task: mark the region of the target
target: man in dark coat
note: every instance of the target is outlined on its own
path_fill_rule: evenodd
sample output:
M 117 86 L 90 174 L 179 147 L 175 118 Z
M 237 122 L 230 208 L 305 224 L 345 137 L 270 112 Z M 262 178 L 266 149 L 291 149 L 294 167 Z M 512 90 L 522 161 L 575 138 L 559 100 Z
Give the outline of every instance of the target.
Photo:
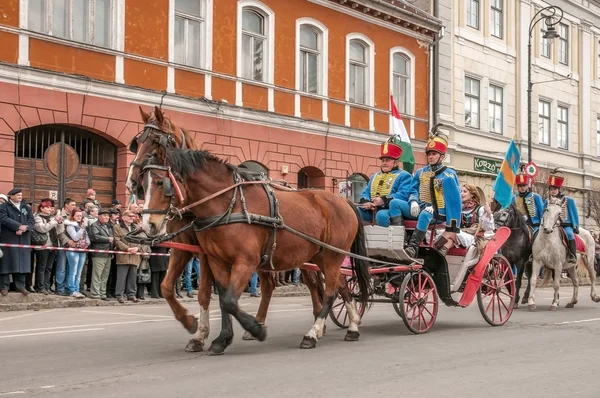
M 9 201 L 0 205 L 0 224 L 2 232 L 0 236 L 0 242 L 5 243 L 30 245 L 30 232 L 34 226 L 34 218 L 30 207 L 25 204 L 22 200 L 22 189 L 15 188 L 7 193 Z M 10 284 L 10 275 L 12 274 L 16 289 L 24 295 L 30 294 L 26 289 L 26 274 L 31 273 L 31 249 L 27 249 L 14 247 L 5 247 L 3 250 L 3 257 L 0 261 L 0 295 L 7 295 Z

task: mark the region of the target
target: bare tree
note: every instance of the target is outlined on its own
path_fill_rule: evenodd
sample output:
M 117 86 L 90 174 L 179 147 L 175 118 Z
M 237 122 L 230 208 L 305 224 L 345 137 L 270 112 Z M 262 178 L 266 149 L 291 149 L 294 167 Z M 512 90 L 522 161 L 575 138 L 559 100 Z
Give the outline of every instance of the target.
M 600 182 L 599 182 L 592 185 L 592 189 L 587 192 L 587 198 L 588 214 L 585 215 L 590 218 L 595 222 L 597 226 L 600 226 Z

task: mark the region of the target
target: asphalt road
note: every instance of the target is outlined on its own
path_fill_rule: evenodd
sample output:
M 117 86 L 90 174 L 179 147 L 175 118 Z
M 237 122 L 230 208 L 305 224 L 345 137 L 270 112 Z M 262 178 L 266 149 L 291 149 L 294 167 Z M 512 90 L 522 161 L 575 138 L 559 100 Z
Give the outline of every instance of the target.
M 369 397 L 596 397 L 600 396 L 600 305 L 589 300 L 589 287 L 581 287 L 579 304 L 573 309 L 564 309 L 571 287 L 562 287 L 559 312 L 547 312 L 551 299 L 551 290 L 538 290 L 538 309 L 534 314 L 519 308 L 505 326 L 495 328 L 487 325 L 480 316 L 476 303 L 467 309 L 441 307 L 436 324 L 428 334 L 412 335 L 405 327 L 390 305 L 375 304 L 362 320 L 360 342 L 343 342 L 345 331 L 337 329 L 329 319 L 327 333 L 314 350 L 300 350 L 298 346 L 312 319 L 309 297 L 273 298 L 268 323 L 268 336 L 266 342 L 242 341 L 242 332 L 236 322 L 236 338 L 224 356 L 212 357 L 205 354 L 183 352 L 189 336 L 174 319 L 166 305 L 155 305 L 66 309 L 0 313 L 0 396 L 89 397 Z M 220 326 L 218 306 L 213 302 L 211 314 L 211 339 L 216 337 Z M 256 310 L 258 299 L 245 299 L 240 302 L 252 313 Z M 195 313 L 198 306 L 187 304 Z

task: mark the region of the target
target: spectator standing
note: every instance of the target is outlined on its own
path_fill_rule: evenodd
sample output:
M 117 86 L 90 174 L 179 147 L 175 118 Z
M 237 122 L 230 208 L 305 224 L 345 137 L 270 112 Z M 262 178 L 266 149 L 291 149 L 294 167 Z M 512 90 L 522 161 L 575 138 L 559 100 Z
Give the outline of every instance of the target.
M 107 285 L 107 297 L 112 298 L 116 297 L 115 294 L 116 279 L 117 271 L 116 260 L 116 256 L 112 256 L 110 270 Z M 108 224 L 109 228 L 113 231 L 115 226 L 119 224 L 120 220 L 120 211 L 115 209 L 110 209 L 110 218 Z
M 150 293 L 152 298 L 163 298 L 160 286 L 166 274 L 167 268 L 168 270 L 169 257 L 165 256 L 151 256 L 149 262 L 150 262 L 151 280 L 151 291 Z M 156 246 L 151 248 L 152 253 L 168 253 L 169 249 L 168 248 Z
M 30 208 L 22 201 L 22 190 L 17 187 L 8 192 L 8 201 L 0 205 L 0 227 L 2 231 L 0 235 L 0 243 L 6 243 L 30 245 L 30 231 L 34 226 L 34 218 Z M 10 247 L 3 250 L 3 257 L 0 261 L 0 294 L 4 296 L 8 294 L 8 290 L 10 285 L 11 274 L 17 291 L 20 291 L 24 296 L 30 293 L 26 290 L 26 274 L 31 272 L 31 249 L 26 249 L 14 247 Z
M 76 208 L 76 202 L 70 198 L 66 198 L 63 203 L 63 207 L 59 214 L 63 220 L 63 223 L 57 225 L 56 230 L 60 246 L 73 248 L 77 246 L 76 242 L 71 239 L 67 233 L 64 221 L 68 220 L 71 216 L 72 211 Z M 57 263 L 55 279 L 56 283 L 55 290 L 57 295 L 65 296 L 68 295 L 67 289 L 68 285 L 67 268 L 67 251 L 62 250 L 57 253 Z
M 67 251 L 68 275 L 68 289 L 71 296 L 77 298 L 82 298 L 86 297 L 80 291 L 80 284 L 81 274 L 86 258 L 86 252 L 78 251 Z M 70 219 L 64 222 L 67 234 L 72 241 L 76 242 L 76 247 L 80 249 L 87 249 L 90 243 L 86 228 L 86 220 L 81 209 L 77 208 L 72 211 Z
M 194 255 L 187 264 L 185 272 L 185 286 L 187 294 L 187 297 L 191 298 L 195 297 L 193 295 L 192 274 L 192 271 L 195 271 L 197 283 L 199 284 L 200 270 L 200 266 L 198 258 Z
M 92 267 L 93 271 L 91 279 L 91 297 L 97 299 L 101 299 L 105 301 L 109 300 L 106 295 L 108 276 L 109 276 L 112 254 L 108 253 L 94 253 L 92 260 Z M 114 241 L 112 228 L 109 226 L 110 210 L 100 210 L 99 214 L 98 221 L 89 227 L 89 234 L 92 249 L 101 250 L 112 250 Z
M 42 199 L 38 207 L 38 211 L 34 217 L 35 222 L 34 227 L 35 232 L 46 237 L 46 241 L 43 245 L 57 247 L 58 245 L 58 239 L 56 227 L 63 222 L 61 214 L 53 215 L 54 209 L 54 204 L 52 199 Z M 37 292 L 48 296 L 51 285 L 51 276 L 53 264 L 57 254 L 57 250 L 35 249 L 36 257 L 35 290 Z

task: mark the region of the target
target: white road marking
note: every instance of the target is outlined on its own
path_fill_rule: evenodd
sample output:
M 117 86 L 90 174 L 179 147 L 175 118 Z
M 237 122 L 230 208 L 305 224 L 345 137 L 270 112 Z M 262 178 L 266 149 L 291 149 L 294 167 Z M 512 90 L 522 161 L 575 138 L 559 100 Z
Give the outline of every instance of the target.
M 57 331 L 53 331 L 34 333 L 19 334 L 9 335 L 0 336 L 0 339 L 8 338 L 23 337 L 43 335 L 59 334 L 68 333 L 84 332 L 91 331 L 101 331 L 105 329 L 103 328 L 91 328 L 89 329 L 64 330 Z
M 0 396 L 5 396 L 14 395 L 25 394 L 25 391 L 12 391 L 10 392 L 0 393 Z
M 572 324 L 580 323 L 595 322 L 600 321 L 600 318 L 592 318 L 590 319 L 579 320 L 573 321 L 568 321 L 556 323 L 553 324 L 557 325 L 561 325 Z
M 13 316 L 4 318 L 0 318 L 0 322 L 8 320 L 18 319 L 20 318 L 27 317 L 49 312 L 50 311 L 46 311 L 44 312 L 33 312 L 20 315 Z
M 148 317 L 157 318 L 164 318 L 175 319 L 173 315 L 168 316 L 164 315 L 139 314 L 131 313 L 109 312 L 102 312 L 100 313 L 96 311 L 82 310 L 78 311 L 80 312 L 98 314 L 120 315 L 129 316 Z

